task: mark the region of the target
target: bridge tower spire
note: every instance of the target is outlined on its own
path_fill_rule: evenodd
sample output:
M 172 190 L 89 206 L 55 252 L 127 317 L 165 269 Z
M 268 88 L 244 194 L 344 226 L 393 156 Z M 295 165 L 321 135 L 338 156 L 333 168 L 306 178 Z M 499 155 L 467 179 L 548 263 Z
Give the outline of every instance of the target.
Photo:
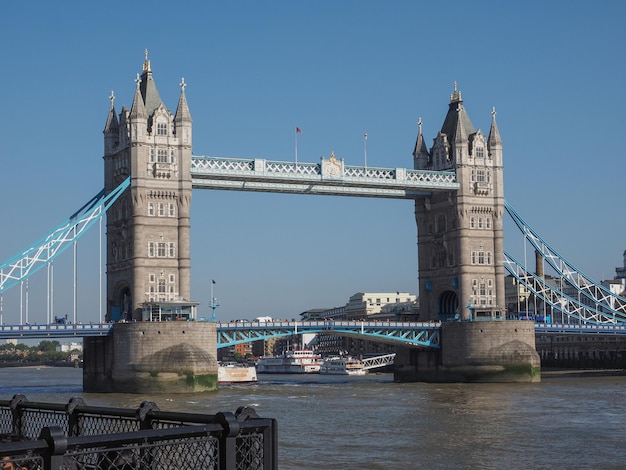
M 142 312 L 149 311 L 151 305 L 162 304 L 195 310 L 194 303 L 190 301 L 190 230 L 192 121 L 185 95 L 183 80 L 178 108 L 175 115 L 162 102 L 153 77 L 151 64 L 146 51 L 142 72 L 135 80 L 135 92 L 131 109 L 123 107 L 118 121 L 115 111 L 113 93 L 104 133 L 105 189 L 110 191 L 126 178 L 131 175 L 131 186 L 107 212 L 107 320 L 142 320 Z
M 428 155 L 424 149 L 420 126 L 417 145 L 414 154 L 414 166 L 427 169 L 455 171 L 461 188 L 457 191 L 439 192 L 415 201 L 415 213 L 418 231 L 419 293 L 422 319 L 437 320 L 483 318 L 502 318 L 505 314 L 503 248 L 503 220 L 504 208 L 503 185 L 502 144 L 493 113 L 490 133 L 488 139 L 480 129 L 475 129 L 464 106 L 462 96 L 455 83 L 444 122 Z

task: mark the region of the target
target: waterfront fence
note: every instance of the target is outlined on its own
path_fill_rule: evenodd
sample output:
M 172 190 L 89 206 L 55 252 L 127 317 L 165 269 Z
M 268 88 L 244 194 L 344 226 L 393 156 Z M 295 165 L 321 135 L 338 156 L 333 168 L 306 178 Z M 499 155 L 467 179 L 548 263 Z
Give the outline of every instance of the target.
M 72 398 L 67 404 L 29 402 L 24 395 L 15 395 L 12 400 L 0 400 L 0 468 L 5 468 L 5 464 L 12 462 L 15 468 L 26 468 L 30 470 L 163 470 L 168 469 L 277 470 L 277 424 L 275 419 L 259 417 L 251 407 L 240 407 L 235 413 L 225 412 L 209 415 L 160 411 L 154 402 L 145 401 L 136 410 L 89 406 L 79 397 Z

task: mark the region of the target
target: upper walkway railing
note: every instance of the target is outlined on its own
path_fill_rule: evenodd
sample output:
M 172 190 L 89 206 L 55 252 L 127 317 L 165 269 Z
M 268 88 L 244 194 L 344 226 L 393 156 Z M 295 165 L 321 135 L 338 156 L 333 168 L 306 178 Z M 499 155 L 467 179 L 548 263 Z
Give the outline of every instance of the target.
M 191 166 L 192 184 L 194 188 L 303 194 L 334 195 L 408 199 L 426 196 L 435 191 L 448 190 L 457 190 L 460 186 L 453 172 L 416 170 L 400 168 L 384 168 L 353 166 L 345 165 L 343 161 L 333 158 L 321 159 L 320 163 L 308 163 L 277 161 L 261 159 L 242 159 L 218 157 L 193 156 Z

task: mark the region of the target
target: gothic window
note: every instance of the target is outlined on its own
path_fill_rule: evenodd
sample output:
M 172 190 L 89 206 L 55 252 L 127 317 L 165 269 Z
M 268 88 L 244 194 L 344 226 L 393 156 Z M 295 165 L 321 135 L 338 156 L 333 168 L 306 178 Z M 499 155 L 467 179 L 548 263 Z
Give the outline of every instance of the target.
M 156 279 L 155 275 L 154 273 L 150 273 L 149 276 L 149 281 L 150 283 L 154 283 Z
M 448 252 L 448 266 L 453 266 L 454 264 L 454 253 L 453 249 L 450 249 Z
M 441 233 L 446 231 L 446 219 L 444 214 L 439 214 L 437 215 L 436 224 L 436 231 L 437 233 Z
M 159 279 L 158 286 L 158 291 L 161 295 L 162 294 L 166 293 L 166 286 L 165 279 Z
M 165 149 L 158 149 L 157 156 L 158 154 L 158 162 L 161 163 L 167 163 L 167 150 Z
M 470 228 L 473 229 L 475 228 L 475 219 L 476 218 L 472 217 L 470 219 Z
M 155 210 L 154 203 L 150 202 L 149 204 L 148 202 L 148 215 L 150 216 L 154 216 L 155 214 Z
M 173 243 L 169 243 L 168 246 L 168 255 L 170 258 L 174 258 L 175 256 L 175 244 Z
M 173 165 L 176 161 L 175 154 L 174 150 L 171 150 L 170 155 L 170 161 Z
M 164 242 L 160 242 L 159 241 L 158 246 L 157 256 L 162 258 L 166 257 L 166 250 L 167 244 Z
M 148 160 L 152 163 L 154 163 L 155 159 L 155 150 L 154 148 L 150 148 L 150 160 Z
M 175 275 L 173 274 L 169 274 L 169 283 L 171 284 L 175 283 Z
M 482 218 L 478 218 L 478 229 L 482 229 L 483 227 L 483 220 Z
M 487 217 L 485 221 L 486 230 L 487 229 L 491 229 L 491 218 Z
M 169 206 L 169 217 L 175 217 L 175 205 L 172 203 L 170 203 Z
M 492 265 L 492 252 L 486 251 L 482 250 L 476 251 L 471 251 L 471 264 L 488 265 Z
M 478 158 L 484 158 L 484 148 L 482 147 L 478 147 L 476 148 L 475 149 L 475 157 Z
M 161 203 L 159 203 L 158 207 L 159 217 L 163 217 L 165 214 L 165 209 L 163 204 Z
M 484 280 L 481 279 L 481 282 L 479 288 L 479 295 L 481 296 L 485 296 L 486 294 L 486 289 L 485 285 Z
M 149 242 L 148 245 L 148 256 L 150 257 L 154 257 L 155 255 L 155 243 L 153 242 Z
M 478 169 L 477 172 L 476 177 L 476 181 L 479 182 L 484 182 L 486 181 L 485 170 L 481 169 Z
M 157 125 L 157 135 L 167 135 L 167 124 L 162 122 L 158 122 Z

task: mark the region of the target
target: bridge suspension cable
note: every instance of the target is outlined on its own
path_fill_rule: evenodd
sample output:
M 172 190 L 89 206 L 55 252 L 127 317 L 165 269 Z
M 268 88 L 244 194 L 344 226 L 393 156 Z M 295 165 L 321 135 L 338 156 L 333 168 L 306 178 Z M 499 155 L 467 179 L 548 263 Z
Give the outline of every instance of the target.
M 60 254 L 77 240 L 97 221 L 105 214 L 108 209 L 130 185 L 130 176 L 106 196 L 104 190 L 101 191 L 75 212 L 67 219 L 41 238 L 19 253 L 0 264 L 0 293 L 22 282 L 50 263 Z
M 521 217 L 505 199 L 504 205 L 507 211 L 524 236 L 541 256 L 556 272 L 559 277 L 564 280 L 568 287 L 578 294 L 579 299 L 575 299 L 563 293 L 564 286 L 557 287 L 549 285 L 544 279 L 528 271 L 524 265 L 520 263 L 505 251 L 504 256 L 505 268 L 526 287 L 547 303 L 570 316 L 585 322 L 598 323 L 621 323 L 626 322 L 626 298 L 619 296 L 581 272 L 545 242 Z

